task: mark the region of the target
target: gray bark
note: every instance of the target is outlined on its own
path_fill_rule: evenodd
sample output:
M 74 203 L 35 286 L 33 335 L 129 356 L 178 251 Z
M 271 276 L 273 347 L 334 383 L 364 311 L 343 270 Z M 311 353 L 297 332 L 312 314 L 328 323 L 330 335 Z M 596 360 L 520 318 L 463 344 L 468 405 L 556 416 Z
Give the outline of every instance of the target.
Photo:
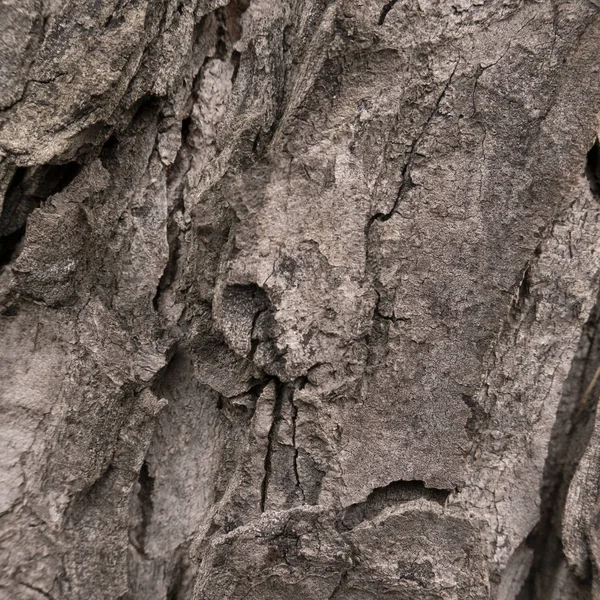
M 600 6 L 587 0 L 0 0 L 0 599 L 274 600 L 473 599 L 522 600 L 600 598 L 600 424 L 595 421 L 600 359 L 600 148 Z

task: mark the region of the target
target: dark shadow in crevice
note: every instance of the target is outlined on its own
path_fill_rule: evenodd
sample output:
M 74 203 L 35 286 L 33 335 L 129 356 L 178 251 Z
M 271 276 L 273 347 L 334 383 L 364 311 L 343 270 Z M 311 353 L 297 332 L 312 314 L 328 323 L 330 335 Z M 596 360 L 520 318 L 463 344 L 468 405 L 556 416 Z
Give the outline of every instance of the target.
M 600 336 L 598 330 L 600 317 L 599 300 L 597 300 L 584 327 L 570 371 L 563 386 L 563 390 L 552 431 L 543 477 L 541 492 L 540 520 L 529 541 L 529 545 L 534 551 L 532 566 L 519 596 L 519 600 L 542 600 L 554 596 L 554 588 L 558 585 L 557 574 L 562 572 L 565 560 L 561 536 L 563 516 L 569 487 L 581 459 L 587 447 L 594 428 L 600 383 L 594 381 L 596 372 L 600 365 Z M 581 599 L 590 594 L 591 580 L 576 582 Z
M 161 298 L 164 293 L 171 285 L 175 279 L 177 271 L 177 266 L 180 255 L 181 244 L 178 235 L 177 223 L 172 219 L 167 228 L 169 252 L 167 263 L 159 280 L 155 294 L 152 300 L 152 304 L 155 311 L 159 311 Z
M 587 156 L 585 173 L 590 185 L 591 192 L 597 197 L 600 197 L 600 143 L 597 137 L 595 142 L 588 152 Z
M 382 9 L 378 23 L 379 27 L 380 26 L 384 25 L 386 18 L 388 14 L 397 2 L 397 0 L 391 0 L 385 4 Z
M 176 562 L 171 577 L 167 591 L 166 600 L 179 600 L 183 597 L 181 593 L 184 587 L 184 577 L 186 569 L 180 557 Z
M 140 519 L 133 532 L 133 537 L 134 545 L 141 555 L 145 555 L 145 547 L 147 530 L 152 520 L 153 508 L 153 502 L 154 478 L 150 475 L 148 462 L 144 461 L 140 470 L 138 478 L 138 491 L 137 495 Z
M 8 264 L 18 256 L 26 230 L 27 219 L 32 212 L 51 196 L 62 192 L 73 180 L 81 170 L 81 165 L 75 162 L 71 162 L 63 165 L 45 165 L 37 167 L 18 167 L 15 171 L 5 194 L 0 215 L 0 267 Z
M 239 51 L 233 50 L 231 56 L 231 61 L 234 67 L 234 71 L 232 75 L 232 85 L 235 83 L 239 70 L 241 59 L 241 55 Z
M 285 400 L 289 399 L 289 394 L 294 392 L 292 388 L 274 377 L 273 379 L 275 386 L 275 400 L 271 425 L 268 434 L 268 443 L 264 461 L 264 475 L 261 487 L 261 492 L 260 507 L 261 513 L 265 511 L 267 502 L 269 485 L 272 474 L 272 462 L 273 450 L 281 418 L 282 407 Z
M 119 143 L 118 136 L 112 135 L 104 144 L 100 152 L 100 159 L 103 166 L 108 169 L 110 167 L 110 163 L 116 159 Z
M 0 267 L 4 266 L 10 263 L 17 254 L 20 248 L 21 241 L 23 240 L 25 233 L 26 226 L 24 225 L 12 233 L 0 237 Z
M 352 529 L 364 521 L 371 520 L 381 513 L 386 507 L 400 504 L 419 499 L 425 499 L 443 505 L 453 490 L 432 488 L 426 487 L 424 481 L 412 480 L 410 481 L 394 481 L 386 486 L 374 489 L 364 502 L 354 504 L 344 509 L 339 515 L 337 525 L 338 530 L 345 531 Z

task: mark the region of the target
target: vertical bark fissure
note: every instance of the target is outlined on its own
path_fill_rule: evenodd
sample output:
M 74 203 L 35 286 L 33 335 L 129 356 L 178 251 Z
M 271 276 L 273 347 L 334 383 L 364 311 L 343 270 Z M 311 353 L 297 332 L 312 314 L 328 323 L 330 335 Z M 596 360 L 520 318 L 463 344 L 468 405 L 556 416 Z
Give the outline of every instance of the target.
M 183 231 L 175 216 L 178 212 L 184 213 L 185 209 L 184 197 L 187 189 L 187 177 L 193 166 L 193 143 L 189 140 L 193 125 L 191 113 L 183 119 L 181 125 L 181 144 L 173 163 L 167 170 L 167 182 L 168 194 L 172 199 L 167 221 L 167 238 L 169 250 L 168 258 L 158 283 L 153 302 L 154 309 L 159 311 L 161 295 L 174 283 L 182 246 L 181 237 Z M 216 35 L 217 39 L 213 53 L 207 56 L 194 77 L 188 104 L 192 107 L 196 102 L 205 71 L 212 59 L 228 60 L 235 66 L 232 76 L 232 86 L 236 79 L 241 58 L 239 52 L 234 49 L 234 44 L 241 38 L 242 32 L 241 17 L 250 5 L 250 0 L 232 0 L 228 5 L 215 9 Z M 201 25 L 206 22 L 206 15 L 196 27 L 201 29 Z
M 138 488 L 137 498 L 139 505 L 139 509 L 140 519 L 135 531 L 136 547 L 142 556 L 146 556 L 146 551 L 147 531 L 152 519 L 153 511 L 153 501 L 154 479 L 150 474 L 148 462 L 144 460 L 138 478 Z
M 587 154 L 586 168 L 585 170 L 586 176 L 589 182 L 591 191 L 596 197 L 600 197 L 600 141 L 597 137 L 594 143 Z
M 264 465 L 264 474 L 261 486 L 260 510 L 264 513 L 267 500 L 268 489 L 272 474 L 272 456 L 277 433 L 281 419 L 281 413 L 286 391 L 286 384 L 281 383 L 278 379 L 274 379 L 276 391 L 272 415 L 272 420 L 268 435 L 267 449 L 265 454 Z
M 181 556 L 179 556 L 172 573 L 170 582 L 167 591 L 166 600 L 180 600 L 180 595 L 184 587 L 184 577 L 186 569 Z
M 293 468 L 295 479 L 295 484 L 301 495 L 303 503 L 304 503 L 306 499 L 304 491 L 302 487 L 298 467 L 298 462 L 299 452 L 296 440 L 298 408 L 294 400 L 294 392 L 296 388 L 295 388 L 290 391 L 289 398 L 291 409 L 292 431 L 292 442 L 294 455 L 293 456 Z
M 391 0 L 385 4 L 382 9 L 380 15 L 378 22 L 379 27 L 380 26 L 384 25 L 386 19 L 388 14 L 392 9 L 394 7 L 398 0 Z
M 583 329 L 578 348 L 563 389 L 563 394 L 557 412 L 545 467 L 541 492 L 540 522 L 532 534 L 530 543 L 534 551 L 534 557 L 529 575 L 518 600 L 542 600 L 551 596 L 559 566 L 564 559 L 561 531 L 563 514 L 570 485 L 578 465 L 588 445 L 592 433 L 599 393 L 598 378 L 600 371 L 600 337 L 598 331 L 600 304 L 597 300 Z M 584 589 L 591 582 L 581 582 Z
M 376 213 L 370 217 L 365 227 L 365 235 L 368 241 L 370 228 L 375 221 L 384 222 L 388 220 L 396 213 L 401 200 L 406 190 L 410 189 L 413 185 L 410 177 L 410 173 L 418 147 L 429 128 L 430 123 L 437 114 L 441 103 L 445 96 L 452 82 L 460 61 L 460 58 L 455 64 L 449 77 L 445 83 L 441 92 L 438 96 L 430 113 L 422 126 L 420 131 L 413 141 L 411 145 L 407 159 L 402 169 L 401 176 L 401 183 L 399 188 L 392 208 L 386 213 Z

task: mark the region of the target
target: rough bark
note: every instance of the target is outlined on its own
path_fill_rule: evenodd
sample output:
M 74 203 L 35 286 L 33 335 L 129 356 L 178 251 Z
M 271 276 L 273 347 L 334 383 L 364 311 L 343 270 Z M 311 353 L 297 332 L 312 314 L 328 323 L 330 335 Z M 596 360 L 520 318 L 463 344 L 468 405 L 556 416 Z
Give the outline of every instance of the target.
M 480 599 L 521 600 L 600 598 L 600 423 L 595 422 L 600 356 L 600 152 L 597 140 L 600 108 L 600 5 L 582 0 L 0 0 L 0 541 L 0 595 L 1 599 L 254 600 Z

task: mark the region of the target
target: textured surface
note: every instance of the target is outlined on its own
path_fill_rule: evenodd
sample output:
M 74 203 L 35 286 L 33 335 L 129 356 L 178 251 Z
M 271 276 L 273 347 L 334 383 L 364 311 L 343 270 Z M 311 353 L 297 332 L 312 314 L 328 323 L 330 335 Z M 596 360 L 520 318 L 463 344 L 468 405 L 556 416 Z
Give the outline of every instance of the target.
M 588 0 L 541 2 L 518 0 L 83 0 L 0 0 L 0 494 L 0 598 L 210 600 L 305 598 L 309 600 L 434 599 L 567 600 L 600 594 L 599 426 L 595 424 L 600 236 L 598 117 L 600 110 L 600 9 Z

